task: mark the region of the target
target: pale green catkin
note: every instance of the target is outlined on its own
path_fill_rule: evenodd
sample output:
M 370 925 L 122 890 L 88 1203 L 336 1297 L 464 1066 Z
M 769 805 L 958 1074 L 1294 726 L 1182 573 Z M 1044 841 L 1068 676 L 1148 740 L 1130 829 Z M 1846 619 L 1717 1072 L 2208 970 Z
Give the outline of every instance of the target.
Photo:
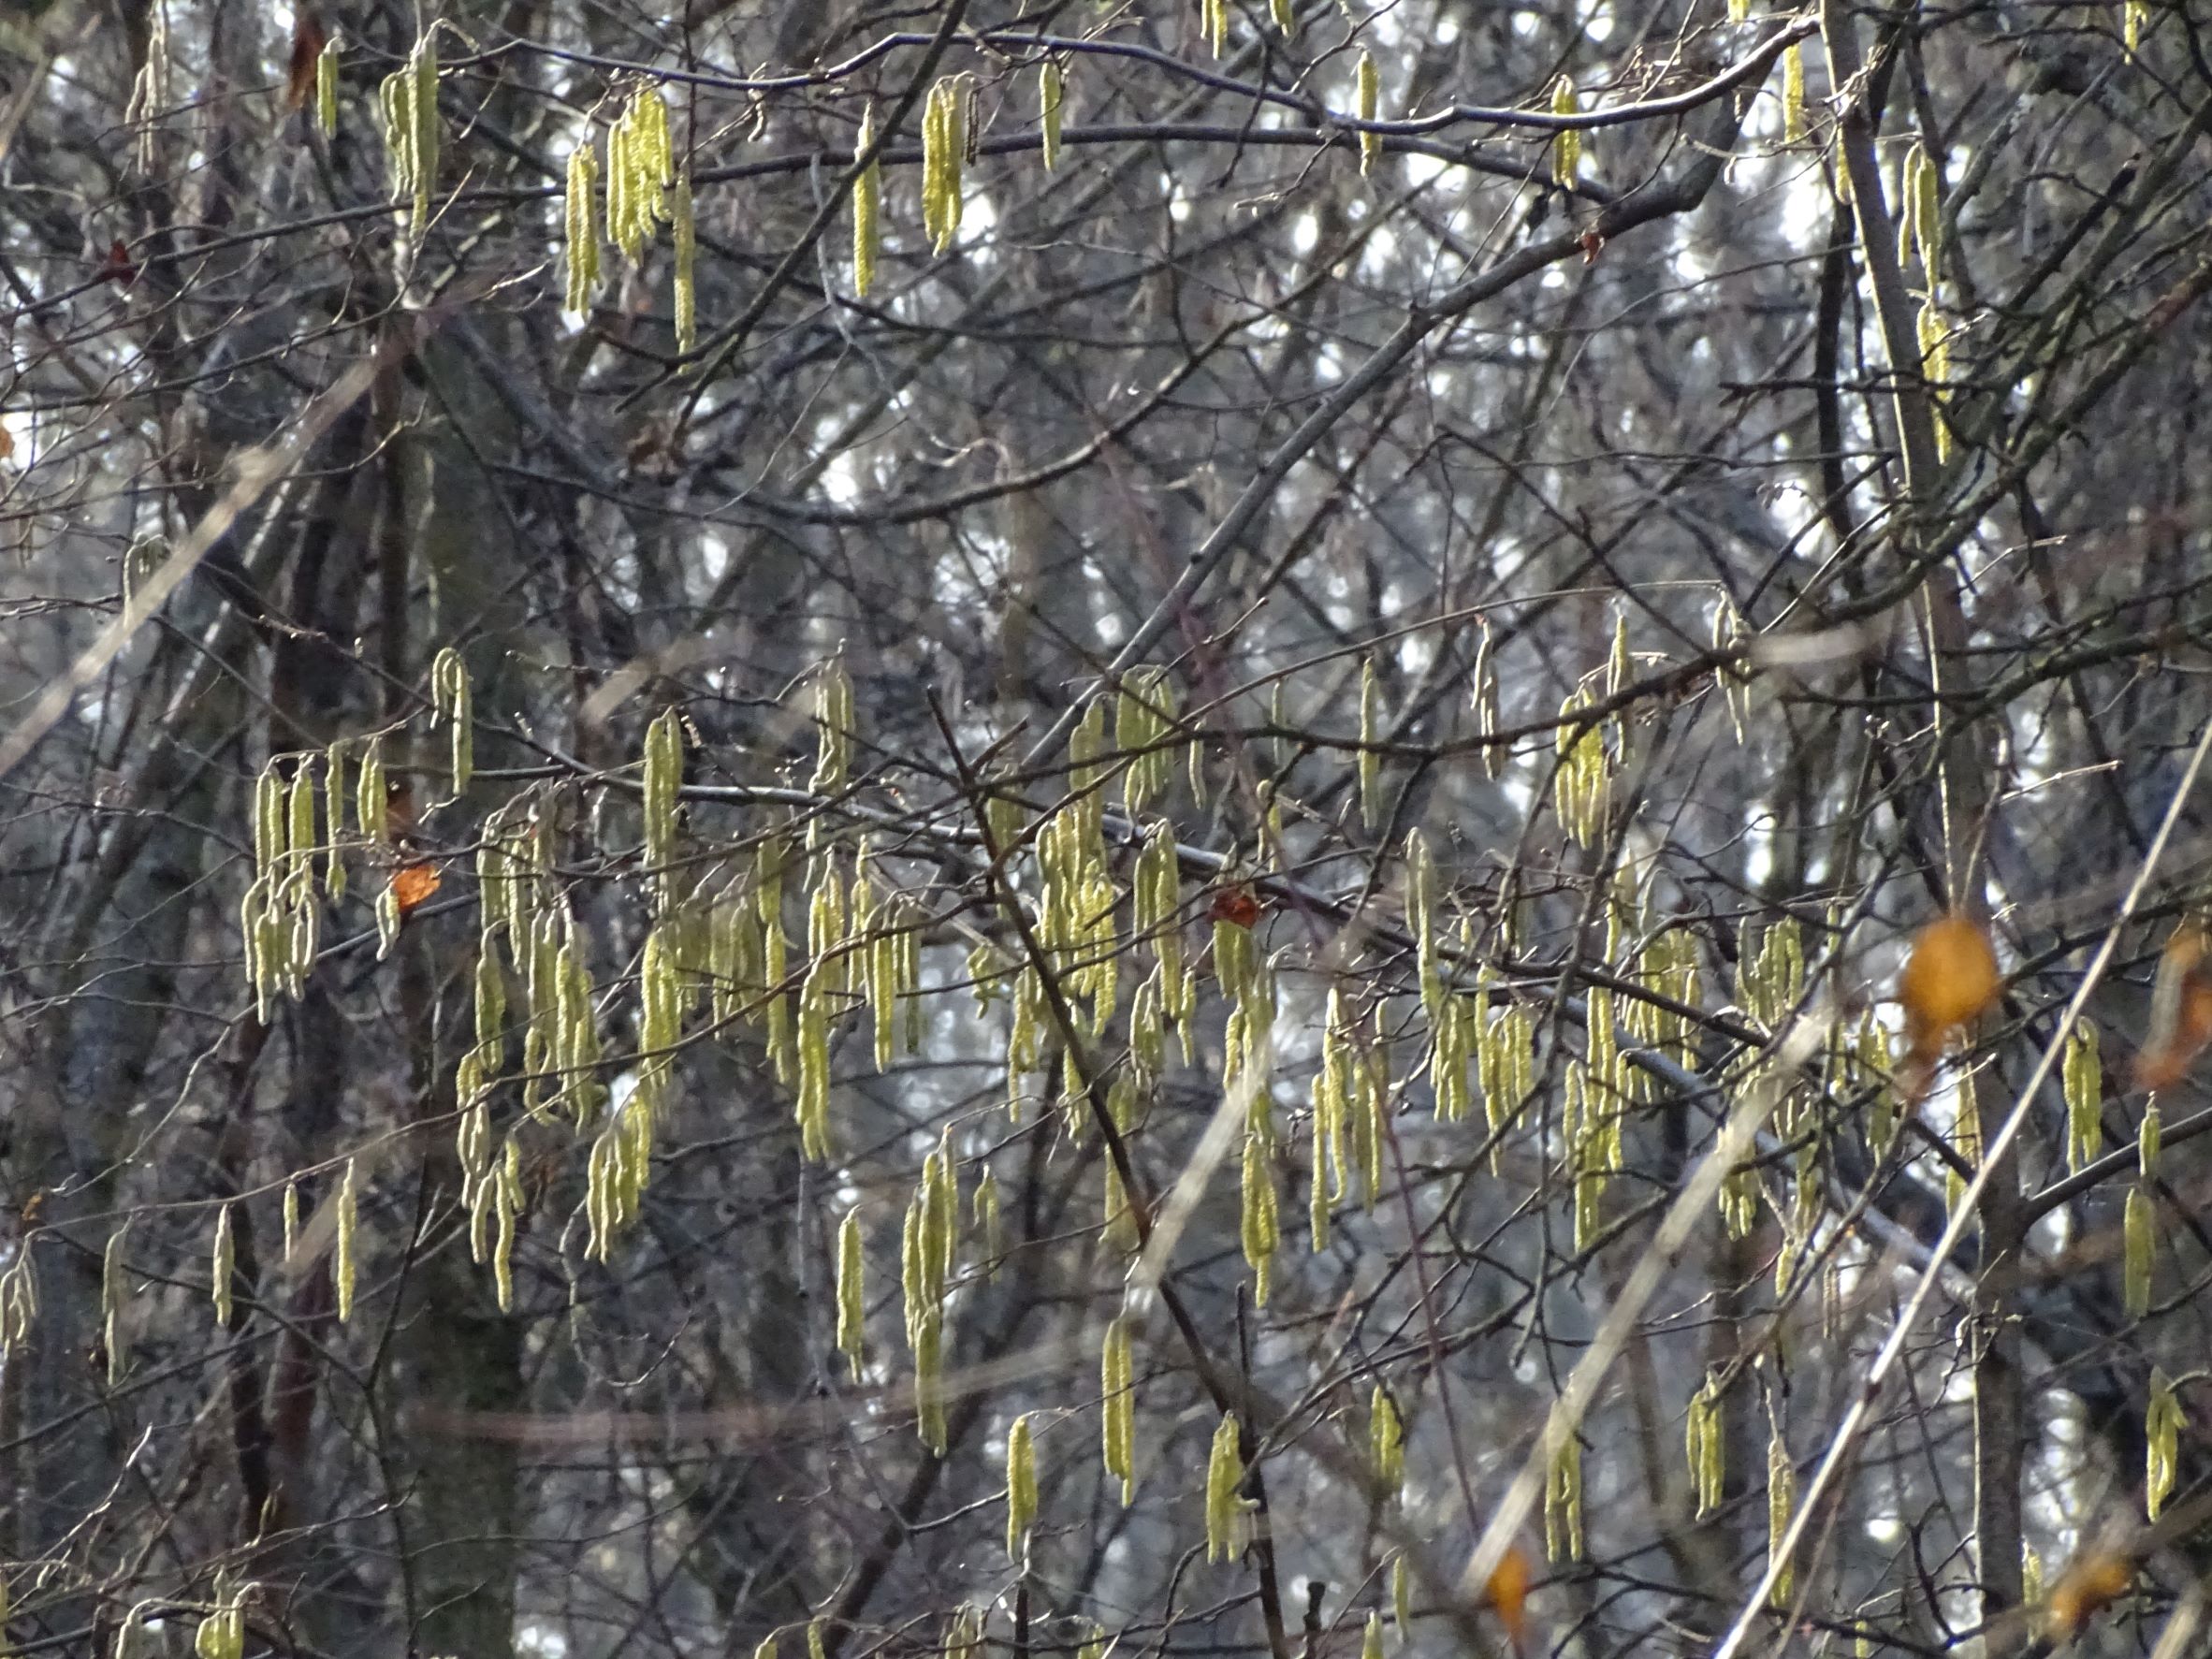
M 1208 1561 L 1232 1558 L 1243 1549 L 1244 1502 L 1239 1492 L 1245 1472 L 1240 1451 L 1238 1424 L 1234 1412 L 1224 1413 L 1212 1442 L 1205 1478 L 1205 1523 Z
M 330 35 L 317 59 L 315 94 L 317 123 L 326 138 L 335 137 L 339 116 L 339 76 L 342 59 L 342 37 L 335 34 Z
M 1554 183 L 1570 187 L 1578 180 L 1583 149 L 1581 130 L 1569 126 L 1557 131 L 1552 146 L 1552 173 Z M 1554 85 L 1550 108 L 1555 115 L 1570 116 L 1579 112 L 1579 104 L 1575 86 L 1570 79 L 1563 75 Z
M 1564 1435 L 1548 1468 L 1544 1516 L 1548 1557 L 1555 1562 L 1579 1562 L 1584 1558 L 1583 1493 L 1580 1444 L 1577 1436 L 1570 1432 Z
M 1024 1413 L 1010 1427 L 1007 1442 L 1007 1551 L 1011 1560 L 1022 1564 L 1027 1558 L 1030 1535 L 1039 1512 L 1039 1487 L 1030 1414 Z
M 854 179 L 852 189 L 854 291 L 857 298 L 866 298 L 873 284 L 880 235 L 880 163 L 871 157 Z M 855 143 L 854 159 L 857 166 L 876 143 L 875 113 L 872 104 L 865 110 Z
M 1768 1471 L 1769 1558 L 1779 1555 L 1795 1507 L 1796 1491 L 1795 1469 L 1778 1422 L 1769 1441 Z M 1787 1611 L 1794 1592 L 1794 1574 L 1791 1563 L 1784 1561 L 1776 1574 L 1768 1604 L 1777 1610 Z
M 415 44 L 404 66 L 385 80 L 380 88 L 380 108 L 394 192 L 410 201 L 408 233 L 411 242 L 419 243 L 428 222 L 430 196 L 436 178 L 440 143 L 437 95 L 439 67 L 434 30 L 425 32 Z
M 218 1210 L 211 1251 L 211 1282 L 213 1305 L 218 1323 L 226 1329 L 232 1327 L 234 1316 L 233 1283 L 236 1268 L 235 1244 L 231 1204 L 226 1202 Z
M 962 169 L 966 158 L 968 90 L 964 76 L 942 79 L 931 88 L 924 114 L 924 225 L 934 252 L 944 253 L 955 239 L 962 217 Z
M 1373 1389 L 1370 1404 L 1370 1448 L 1371 1468 L 1378 1486 L 1392 1496 L 1402 1492 L 1404 1479 L 1404 1429 L 1397 1408 L 1387 1390 L 1379 1383 Z
M 341 1324 L 350 1320 L 356 1292 L 357 1267 L 357 1190 L 355 1162 L 348 1158 L 337 1198 L 337 1220 L 333 1274 L 336 1291 L 336 1306 Z
M 580 316 L 588 313 L 600 279 L 600 255 L 596 194 L 599 167 L 592 138 L 588 134 L 571 153 L 566 174 L 564 203 L 564 244 L 566 281 L 563 310 Z
M 1048 56 L 1040 68 L 1040 100 L 1042 162 L 1047 171 L 1056 170 L 1061 155 L 1062 115 L 1065 93 L 1064 73 L 1057 60 Z
M 1379 69 L 1371 52 L 1363 51 L 1357 65 L 1357 115 L 1364 124 L 1377 121 L 1379 110 Z M 1381 135 L 1363 128 L 1359 137 L 1361 157 L 1360 171 L 1363 177 L 1369 174 L 1382 152 Z
M 668 196 L 674 251 L 672 280 L 673 330 L 678 353 L 688 355 L 695 348 L 697 336 L 695 268 L 696 258 L 696 232 L 691 180 L 688 170 L 678 176 Z
M 1379 694 L 1373 658 L 1363 661 L 1359 703 L 1359 737 L 1361 747 L 1356 763 L 1362 823 L 1371 832 L 1379 826 L 1385 808 L 1380 788 L 1380 753 L 1373 747 L 1378 739 Z
M 1101 1351 L 1102 1430 L 1104 1472 L 1121 1481 L 1121 1501 L 1126 1508 L 1132 1499 L 1135 1484 L 1133 1344 L 1126 1317 L 1116 1317 L 1108 1326 Z
M 857 1210 L 848 1213 L 840 1226 L 837 1245 L 836 1288 L 837 1313 L 837 1342 L 838 1351 L 848 1359 L 853 1382 L 861 1381 L 865 1354 L 864 1239 Z
M 468 667 L 459 653 L 451 648 L 444 648 L 432 662 L 431 681 L 433 727 L 444 722 L 450 730 L 450 785 L 452 796 L 457 799 L 466 793 L 473 776 L 473 696 Z

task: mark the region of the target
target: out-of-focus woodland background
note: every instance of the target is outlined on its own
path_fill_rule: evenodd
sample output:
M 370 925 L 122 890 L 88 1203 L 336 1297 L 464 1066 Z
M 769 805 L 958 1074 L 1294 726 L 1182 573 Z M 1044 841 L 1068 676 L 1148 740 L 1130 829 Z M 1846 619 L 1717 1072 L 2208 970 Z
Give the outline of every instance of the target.
M 2212 407 L 2212 62 L 2190 5 L 1655 0 L 930 0 L 924 4 L 59 0 L 0 20 L 0 1435 L 1 1652 L 348 1655 L 1224 1655 L 2145 1652 L 2198 1618 L 2212 1404 L 2200 946 L 2212 791 L 2198 779 L 2212 623 L 2203 411 Z M 1909 940 L 1948 913 L 1956 962 L 1898 999 Z

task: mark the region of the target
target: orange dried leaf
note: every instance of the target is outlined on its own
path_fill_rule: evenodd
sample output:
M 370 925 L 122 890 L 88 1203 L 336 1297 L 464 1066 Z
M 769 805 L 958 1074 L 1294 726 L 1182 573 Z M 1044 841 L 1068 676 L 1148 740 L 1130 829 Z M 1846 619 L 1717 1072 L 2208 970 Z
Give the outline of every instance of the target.
M 2001 981 L 1995 952 L 1983 927 L 1970 919 L 1955 912 L 1928 924 L 1916 937 L 1899 982 L 1898 997 L 1904 1011 L 1906 1033 L 1914 1055 L 1934 1058 L 1952 1031 L 1979 1016 L 1996 998 Z
M 2075 1637 L 2090 1618 L 2125 1595 L 2132 1586 L 2135 1570 L 2126 1558 L 2117 1554 L 2099 1552 L 2071 1565 L 2051 1593 L 2048 1607 L 2049 1633 L 2062 1641 Z
M 402 866 L 392 874 L 390 885 L 400 916 L 406 916 L 434 895 L 442 884 L 442 876 L 432 865 L 422 862 Z
M 1512 1650 L 1518 1655 L 1523 1652 L 1526 1629 L 1525 1604 L 1531 1581 L 1530 1559 L 1518 1544 L 1509 1544 L 1489 1579 L 1488 1598 L 1506 1631 Z
M 318 60 L 327 44 L 327 36 L 319 19 L 313 10 L 303 8 L 297 13 L 287 75 L 286 108 L 294 111 L 303 108 L 315 94 Z
M 1257 924 L 1261 913 L 1261 906 L 1251 889 L 1247 885 L 1221 890 L 1215 897 L 1210 908 L 1210 919 L 1228 923 L 1249 929 Z
M 1996 998 L 2002 982 L 1994 950 L 1983 926 L 1956 911 L 1926 925 L 1916 936 L 1899 981 L 1897 996 L 1903 1011 L 1907 1049 L 1898 1072 L 1900 1090 L 1907 1102 L 1915 1103 L 1926 1094 L 1952 1033 L 1980 1015 Z
M 2135 1065 L 2136 1083 L 2152 1092 L 2177 1084 L 2212 1038 L 2212 974 L 2205 960 L 2212 950 L 2204 924 L 2192 918 L 2178 924 L 2161 953 L 2153 989 L 2149 1030 Z

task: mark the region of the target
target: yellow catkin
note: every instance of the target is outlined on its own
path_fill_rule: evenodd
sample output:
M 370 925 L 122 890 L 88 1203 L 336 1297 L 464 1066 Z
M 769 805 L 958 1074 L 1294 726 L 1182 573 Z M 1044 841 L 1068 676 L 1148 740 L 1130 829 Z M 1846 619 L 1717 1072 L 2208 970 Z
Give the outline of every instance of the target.
M 1548 1557 L 1556 1562 L 1579 1562 L 1584 1556 L 1581 1450 L 1578 1437 L 1572 1433 L 1565 1434 L 1548 1466 L 1545 1504 L 1545 1528 Z
M 2145 1494 L 2147 1519 L 2156 1522 L 2176 1482 L 2179 1433 L 2188 1420 L 2170 1379 L 2162 1369 L 2153 1369 L 2145 1424 L 2147 1454 Z
M 637 134 L 626 112 L 611 126 L 606 139 L 605 198 L 604 210 L 608 240 L 634 264 L 640 262 L 650 229 L 650 211 L 642 198 L 640 161 L 635 152 Z
M 1404 1428 L 1396 1406 L 1386 1389 L 1378 1383 L 1373 1390 L 1370 1403 L 1370 1455 L 1372 1471 L 1380 1489 L 1394 1495 L 1402 1492 L 1404 1479 Z
M 346 749 L 343 741 L 333 741 L 326 750 L 324 775 L 324 815 L 329 838 L 326 863 L 326 892 L 334 902 L 343 897 L 347 888 L 347 867 L 342 852 L 346 791 Z
M 1784 143 L 1794 145 L 1803 142 L 1808 135 L 1803 52 L 1801 43 L 1793 42 L 1785 51 L 1783 56 L 1783 111 Z
M 2086 1018 L 2077 1021 L 2069 1034 L 2062 1059 L 2063 1097 L 2068 1112 L 2068 1168 L 2075 1173 L 2101 1156 L 2103 1145 L 2102 1110 L 2103 1099 L 2103 1072 L 2097 1027 Z
M 676 181 L 666 107 L 657 88 L 647 85 L 633 93 L 623 112 L 609 131 L 606 183 L 608 236 L 633 264 L 641 264 L 655 233 L 656 224 L 668 216 L 664 194 Z
M 1244 1477 L 1237 1419 L 1233 1412 L 1225 1413 L 1212 1440 L 1205 1481 L 1205 1520 L 1208 1561 L 1233 1558 L 1243 1548 L 1244 1502 L 1239 1491 Z
M 866 298 L 873 286 L 880 232 L 880 164 L 870 156 L 855 177 L 852 188 L 853 238 L 853 282 L 856 298 Z M 855 144 L 854 159 L 857 166 L 877 142 L 873 105 L 865 111 Z
M 385 80 L 380 88 L 380 106 L 394 192 L 409 200 L 409 240 L 419 243 L 427 224 L 439 157 L 440 133 L 437 106 L 438 59 L 434 32 L 426 32 L 416 43 L 404 66 Z
M 466 662 L 458 652 L 448 647 L 439 652 L 432 664 L 433 727 L 442 722 L 449 728 L 450 789 L 454 799 L 465 793 L 473 778 L 473 703 L 471 683 Z
M 383 755 L 382 736 L 370 737 L 364 749 L 355 792 L 357 824 L 361 834 L 375 845 L 390 845 L 389 789 Z
M 495 1239 L 492 1254 L 498 1306 L 502 1313 L 510 1310 L 513 1302 L 512 1254 L 517 1233 L 517 1221 L 523 1205 L 519 1144 L 511 1139 L 506 1143 L 504 1157 L 497 1178 Z
M 1910 181 L 1914 195 L 1912 219 L 1917 241 L 1917 249 L 1931 296 L 1940 281 L 1943 263 L 1941 177 L 1937 160 L 1917 145 L 1913 153 L 1915 161 Z
M 1254 1274 L 1254 1304 L 1260 1307 L 1267 1305 L 1273 1261 L 1280 1242 L 1278 1197 L 1264 1136 L 1249 1131 L 1245 1136 L 1242 1171 L 1242 1242 L 1245 1258 Z
M 949 1444 L 942 1381 L 943 1346 L 943 1316 L 933 1312 L 924 1321 L 915 1342 L 915 1360 L 918 1433 L 925 1445 L 941 1456 Z
M 342 53 L 341 37 L 333 33 L 326 43 L 316 61 L 316 109 L 318 125 L 326 138 L 335 137 L 339 116 L 338 93 Z
M 315 793 L 313 768 L 306 757 L 301 756 L 285 795 L 285 839 L 286 867 L 294 876 L 302 873 L 317 848 Z
M 1104 1472 L 1121 1481 L 1121 1501 L 1126 1507 L 1132 1500 L 1134 1489 L 1134 1397 L 1133 1346 L 1127 1319 L 1118 1316 L 1109 1324 L 1101 1348 L 1102 1432 Z
M 987 1166 L 979 1177 L 971 1197 L 971 1218 L 981 1259 L 978 1265 L 986 1281 L 994 1279 L 1006 1250 L 1000 1191 L 994 1172 Z
M 1164 668 L 1149 667 L 1133 670 L 1124 677 L 1114 717 L 1115 743 L 1127 761 L 1123 776 L 1124 805 L 1132 817 L 1139 815 L 1151 801 L 1166 793 L 1172 781 L 1172 762 L 1166 742 L 1171 733 L 1175 702 Z
M 1041 65 L 1040 73 L 1040 99 L 1042 163 L 1048 172 L 1056 169 L 1061 156 L 1061 136 L 1065 90 L 1064 72 L 1056 60 L 1048 57 Z
M 924 226 L 935 252 L 941 254 L 953 243 L 962 217 L 962 171 L 967 147 L 967 83 L 959 77 L 949 77 L 937 82 L 929 94 L 924 115 Z
M 800 1130 L 803 1156 L 812 1161 L 824 1162 L 833 1155 L 828 1122 L 830 1078 L 829 1032 L 833 990 L 829 982 L 834 971 L 830 958 L 817 958 L 802 986 L 798 1000 L 796 1042 L 798 1072 L 794 1114 Z
M 1725 1434 L 1720 1399 L 1710 1380 L 1692 1397 L 1687 1414 L 1686 1435 L 1687 1459 L 1696 1498 L 1696 1516 L 1701 1519 L 1712 1512 L 1723 1500 L 1725 1476 Z
M 1357 65 L 1357 114 L 1362 124 L 1372 124 L 1377 120 L 1379 112 L 1379 69 L 1372 54 L 1363 51 Z M 1382 141 L 1379 133 L 1363 129 L 1359 137 L 1361 157 L 1360 169 L 1363 177 L 1369 174 L 1382 152 Z
M 1768 1450 L 1768 1484 L 1769 1537 L 1768 1548 L 1770 1558 L 1778 1555 L 1795 1507 L 1796 1492 L 1796 1470 L 1778 1423 L 1773 1431 Z M 1791 1563 L 1783 1561 L 1775 1574 L 1769 1605 L 1780 1610 L 1786 1610 L 1793 1596 L 1794 1574 Z
M 684 757 L 681 716 L 672 707 L 652 720 L 646 733 L 641 772 L 641 799 L 646 872 L 652 880 L 657 909 L 664 914 L 674 901 L 673 871 L 678 825 L 678 803 Z
M 688 171 L 677 177 L 669 196 L 674 251 L 672 286 L 675 339 L 678 353 L 689 354 L 695 348 L 697 336 L 695 268 L 696 240 L 691 180 Z
M 577 315 L 588 314 L 600 274 L 597 209 L 595 201 L 599 167 L 594 144 L 588 135 L 572 153 L 566 173 L 564 239 L 566 261 L 565 311 Z
M 833 658 L 819 673 L 813 690 L 813 714 L 818 729 L 817 763 L 808 786 L 817 794 L 832 794 L 843 789 L 849 777 L 851 741 L 854 721 L 854 691 L 841 658 Z
M 2156 1215 L 2154 1202 L 2140 1184 L 2131 1187 L 2126 1197 L 2123 1217 L 2123 1303 L 2129 1318 L 2139 1319 L 2147 1315 L 2151 1302 L 2156 1238 Z
M 276 876 L 287 850 L 288 835 L 286 795 L 273 758 L 256 777 L 253 806 L 253 843 L 255 879 L 264 880 Z
M 837 1247 L 836 1286 L 837 1312 L 837 1343 L 838 1350 L 848 1358 L 853 1382 L 861 1381 L 865 1354 L 864 1238 L 857 1210 L 848 1213 L 840 1226 Z
M 1359 709 L 1361 749 L 1356 763 L 1362 822 L 1371 832 L 1380 825 L 1384 806 L 1380 786 L 1380 754 L 1374 746 L 1378 738 L 1379 693 L 1373 659 L 1366 660 L 1362 665 Z
M 412 236 L 419 240 L 428 219 L 429 196 L 435 181 L 440 149 L 440 130 L 437 98 L 439 70 L 435 32 L 427 30 L 417 43 L 409 62 L 414 75 L 413 112 L 416 129 L 414 149 L 414 189 Z
M 1552 143 L 1552 176 L 1555 183 L 1569 187 L 1578 180 L 1582 152 L 1582 138 L 1579 129 L 1567 126 L 1558 131 Z M 1571 80 L 1562 75 L 1554 87 L 1550 105 L 1553 114 L 1564 116 L 1578 114 L 1579 108 L 1578 95 Z
M 1932 295 L 1921 307 L 1917 321 L 1918 341 L 1922 357 L 1922 371 L 1934 409 L 1936 447 L 1939 460 L 1948 461 L 1952 441 L 1949 423 L 1944 416 L 1943 388 L 1951 377 L 1949 341 L 1951 330 Z
M 1039 1511 L 1038 1478 L 1030 1415 L 1026 1413 L 1016 1418 L 1009 1430 L 1007 1443 L 1007 1550 L 1010 1559 L 1022 1564 L 1027 1557 L 1030 1534 Z
M 333 1277 L 335 1282 L 337 1313 L 342 1324 L 350 1320 L 355 1297 L 357 1263 L 357 1192 L 355 1163 L 348 1159 L 337 1198 L 337 1218 Z
M 111 1388 L 121 1383 L 127 1368 L 127 1339 L 126 1306 L 128 1288 L 124 1246 L 129 1224 L 127 1220 L 109 1236 L 102 1255 L 102 1346 L 105 1349 L 106 1379 Z
M 264 878 L 252 883 L 241 897 L 240 917 L 248 984 L 255 996 L 256 1018 L 265 1026 L 269 1024 L 269 1007 L 278 973 L 271 934 L 273 930 L 270 880 Z
M 218 1211 L 211 1250 L 211 1286 L 214 1309 L 219 1324 L 227 1329 L 233 1324 L 234 1313 L 233 1289 L 236 1263 L 232 1204 L 226 1202 Z

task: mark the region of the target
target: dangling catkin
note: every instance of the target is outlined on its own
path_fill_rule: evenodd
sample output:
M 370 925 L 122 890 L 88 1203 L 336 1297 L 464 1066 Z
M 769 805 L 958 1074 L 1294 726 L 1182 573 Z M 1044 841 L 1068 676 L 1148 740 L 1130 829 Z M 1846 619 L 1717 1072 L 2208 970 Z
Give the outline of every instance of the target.
M 1057 60 L 1047 57 L 1040 69 L 1040 99 L 1042 163 L 1048 172 L 1056 169 L 1061 154 L 1062 112 L 1064 98 L 1064 74 Z
M 1582 153 L 1582 135 L 1579 128 L 1568 126 L 1558 130 L 1552 144 L 1552 175 L 1554 182 L 1563 186 L 1572 186 L 1578 179 Z M 1572 80 L 1563 75 L 1554 85 L 1550 109 L 1555 115 L 1570 116 L 1579 113 L 1579 99 Z
M 316 109 L 318 125 L 326 138 L 333 138 L 337 131 L 339 78 L 341 60 L 341 36 L 332 33 L 316 60 Z
M 688 170 L 677 178 L 669 195 L 674 251 L 672 284 L 675 339 L 678 354 L 690 354 L 696 345 L 695 226 L 691 181 Z
M 848 1213 L 840 1226 L 837 1245 L 836 1288 L 837 1312 L 837 1343 L 838 1351 L 848 1358 L 853 1382 L 861 1381 L 865 1352 L 864 1239 L 857 1208 Z
M 1224 1413 L 1212 1441 L 1205 1480 L 1205 1516 L 1208 1562 L 1233 1557 L 1243 1548 L 1244 1503 L 1239 1492 L 1245 1471 L 1240 1451 L 1238 1424 L 1234 1412 Z
M 1038 1479 L 1030 1414 L 1026 1413 L 1016 1418 L 1009 1430 L 1007 1443 L 1007 1550 L 1010 1559 L 1018 1564 L 1026 1561 L 1030 1534 L 1039 1511 Z
M 213 1305 L 220 1325 L 228 1330 L 234 1322 L 233 1284 L 236 1263 L 232 1213 L 233 1205 L 226 1201 L 218 1211 L 211 1251 L 211 1283 Z
M 1127 1318 L 1118 1316 L 1109 1324 L 1102 1346 L 1101 1365 L 1103 1461 L 1106 1474 L 1121 1480 L 1121 1499 L 1125 1507 L 1131 1502 L 1135 1486 L 1133 1452 L 1134 1413 L 1133 1350 Z
M 600 273 L 596 195 L 599 167 L 594 145 L 589 133 L 572 153 L 567 168 L 564 205 L 564 244 L 566 259 L 566 285 L 563 310 L 580 316 L 588 313 Z
M 337 1200 L 337 1217 L 334 1271 L 337 1313 L 342 1323 L 349 1322 L 354 1302 L 357 1267 L 356 1246 L 357 1214 L 357 1192 L 355 1162 L 348 1158 Z
M 852 188 L 854 285 L 856 298 L 866 298 L 873 284 L 880 230 L 880 163 L 871 157 L 856 177 Z M 865 110 L 853 151 L 856 165 L 867 154 L 877 141 L 873 105 Z
M 1379 112 L 1379 69 L 1371 52 L 1363 51 L 1358 62 L 1357 74 L 1357 114 L 1361 123 L 1375 123 Z M 1361 158 L 1360 170 L 1362 177 L 1367 176 L 1382 151 L 1381 136 L 1374 131 L 1362 129 L 1359 136 Z

